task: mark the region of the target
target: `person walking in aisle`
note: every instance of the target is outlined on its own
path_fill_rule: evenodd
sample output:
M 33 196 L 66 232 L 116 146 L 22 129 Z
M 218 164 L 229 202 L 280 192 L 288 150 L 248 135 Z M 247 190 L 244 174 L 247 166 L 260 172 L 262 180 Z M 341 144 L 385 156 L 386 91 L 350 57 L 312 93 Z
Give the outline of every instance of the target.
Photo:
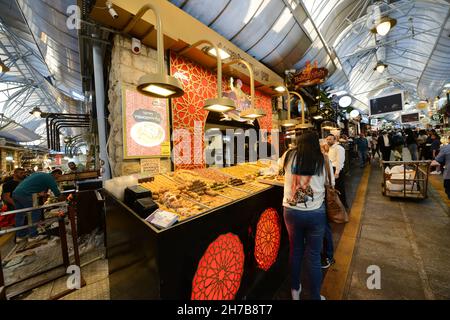
M 339 196 L 342 203 L 348 211 L 348 205 L 346 200 L 345 183 L 345 174 L 343 170 L 345 163 L 345 150 L 339 143 L 337 139 L 333 134 L 329 134 L 326 138 L 327 143 L 329 147 L 328 156 L 332 164 L 335 180 L 335 184 L 336 188 L 339 192 Z M 335 263 L 334 254 L 334 248 L 333 243 L 332 232 L 330 224 L 327 222 L 325 231 L 324 246 L 324 253 L 322 259 L 322 268 L 328 268 Z
M 324 299 L 320 294 L 322 281 L 321 258 L 321 252 L 327 219 L 325 203 L 326 164 L 332 169 L 331 162 L 322 154 L 317 133 L 311 131 L 304 133 L 298 137 L 296 148 L 286 152 L 281 159 L 285 173 L 284 194 L 283 200 L 284 212 L 284 218 L 288 233 L 290 244 L 291 290 L 293 300 L 299 300 L 302 287 L 301 282 L 302 266 L 307 274 L 305 278 L 310 282 L 308 294 L 309 298 L 317 300 Z M 334 176 L 332 175 L 330 184 L 334 185 Z
M 355 141 L 355 143 L 357 147 L 360 161 L 360 168 L 363 168 L 365 165 L 367 161 L 368 145 L 369 147 L 368 141 L 366 138 L 364 133 L 360 133 L 360 135 Z
M 387 131 L 383 131 L 381 135 L 379 136 L 378 141 L 379 148 L 382 154 L 382 160 L 385 161 L 389 161 L 390 159 L 391 152 L 392 148 L 392 141 Z
M 426 141 L 428 137 L 425 130 L 420 130 L 417 139 L 418 151 L 419 155 L 418 156 L 418 160 L 424 160 L 425 158 L 425 149 Z
M 440 138 L 436 132 L 432 132 L 431 137 L 432 142 L 431 143 L 431 152 L 432 160 L 435 160 L 440 151 L 440 147 L 441 143 Z M 431 174 L 437 174 L 437 175 L 441 174 L 440 167 L 441 166 L 436 166 L 436 170 L 430 173 Z
M 444 182 L 444 188 L 448 198 L 450 201 L 450 144 L 445 145 L 441 148 L 439 153 L 432 162 L 430 166 L 437 166 L 444 167 L 444 172 L 443 176 Z M 448 137 L 448 141 L 450 141 L 450 134 Z
M 405 142 L 402 135 L 401 131 L 399 131 L 395 133 L 392 138 L 392 145 L 394 152 L 394 156 L 397 161 L 402 161 L 403 159 L 403 149 Z
M 372 160 L 375 159 L 375 155 L 378 155 L 378 158 L 382 158 L 380 156 L 378 142 L 378 137 L 376 133 L 373 133 L 370 145 L 372 156 Z
M 409 151 L 411 155 L 411 160 L 414 161 L 418 160 L 418 146 L 416 134 L 409 128 L 407 128 L 405 134 L 406 132 L 406 144 Z
M 337 140 L 335 136 L 330 133 L 326 138 L 327 143 L 329 146 L 328 156 L 332 164 L 336 183 L 336 188 L 340 194 L 340 200 L 347 210 L 348 208 L 346 199 L 345 184 L 345 174 L 343 170 L 345 162 L 345 149 L 340 144 Z

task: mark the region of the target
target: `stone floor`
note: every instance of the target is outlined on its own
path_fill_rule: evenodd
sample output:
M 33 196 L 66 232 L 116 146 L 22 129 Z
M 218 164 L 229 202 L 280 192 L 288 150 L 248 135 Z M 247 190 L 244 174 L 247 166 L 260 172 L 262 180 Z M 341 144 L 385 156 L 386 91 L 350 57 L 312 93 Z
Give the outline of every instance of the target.
M 372 168 L 365 204 L 364 212 L 353 258 L 344 299 L 450 299 L 450 272 L 448 268 L 450 261 L 450 250 L 448 246 L 450 242 L 450 209 L 435 189 L 430 187 L 427 200 L 416 200 L 394 199 L 381 196 L 381 182 L 382 176 L 378 168 Z M 366 269 L 373 264 L 379 267 L 381 272 L 381 289 L 368 290 L 366 282 L 369 276 Z M 431 175 L 430 179 L 442 179 Z M 442 182 L 435 185 L 442 187 Z

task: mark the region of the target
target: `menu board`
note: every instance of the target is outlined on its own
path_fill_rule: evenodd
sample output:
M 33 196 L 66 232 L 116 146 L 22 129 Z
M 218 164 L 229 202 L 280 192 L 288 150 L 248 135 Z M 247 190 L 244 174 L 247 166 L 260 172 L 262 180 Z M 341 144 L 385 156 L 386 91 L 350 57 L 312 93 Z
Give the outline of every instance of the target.
M 148 97 L 129 87 L 124 87 L 123 90 L 122 108 L 123 122 L 124 159 L 139 158 L 166 157 L 170 157 L 170 134 L 168 104 L 167 99 L 163 99 Z
M 404 123 L 410 123 L 419 122 L 419 113 L 417 112 L 414 113 L 404 114 L 401 115 L 401 122 Z
M 397 112 L 403 110 L 403 93 L 390 94 L 392 95 L 381 96 L 374 98 L 370 99 L 370 114 L 371 116 L 375 115 L 391 113 Z

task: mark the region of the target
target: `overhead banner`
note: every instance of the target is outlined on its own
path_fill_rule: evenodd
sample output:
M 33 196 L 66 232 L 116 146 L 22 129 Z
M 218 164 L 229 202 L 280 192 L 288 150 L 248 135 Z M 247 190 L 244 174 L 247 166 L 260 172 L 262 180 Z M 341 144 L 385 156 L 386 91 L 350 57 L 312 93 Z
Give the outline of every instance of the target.
M 124 159 L 160 157 L 170 157 L 170 133 L 168 103 L 167 99 L 151 98 L 140 93 L 135 89 L 128 87 L 123 88 L 122 102 L 124 154 Z

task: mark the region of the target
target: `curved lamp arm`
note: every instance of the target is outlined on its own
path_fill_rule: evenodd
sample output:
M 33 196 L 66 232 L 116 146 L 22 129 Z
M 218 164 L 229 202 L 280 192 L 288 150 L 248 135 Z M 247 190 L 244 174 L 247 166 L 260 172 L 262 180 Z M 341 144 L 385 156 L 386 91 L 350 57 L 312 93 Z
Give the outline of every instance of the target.
M 302 97 L 299 93 L 292 91 L 291 91 L 287 93 L 297 96 L 300 100 L 301 104 L 302 116 L 302 124 L 306 123 L 305 122 L 305 118 L 304 116 L 305 110 L 305 105 L 304 101 Z M 289 108 L 289 113 L 290 111 L 290 106 Z
M 241 63 L 245 65 L 249 71 L 250 76 L 251 96 L 251 108 L 255 108 L 254 102 L 255 100 L 254 78 L 253 70 L 250 64 L 246 61 L 242 59 L 235 59 L 237 60 L 233 60 L 223 65 L 223 67 L 224 67 L 236 64 Z
M 182 55 L 201 44 L 205 44 L 205 43 L 210 45 L 214 48 L 216 52 L 217 64 L 217 90 L 218 98 L 222 98 L 222 59 L 220 56 L 219 49 L 216 44 L 215 44 L 208 40 L 200 40 L 179 52 L 180 55 Z

